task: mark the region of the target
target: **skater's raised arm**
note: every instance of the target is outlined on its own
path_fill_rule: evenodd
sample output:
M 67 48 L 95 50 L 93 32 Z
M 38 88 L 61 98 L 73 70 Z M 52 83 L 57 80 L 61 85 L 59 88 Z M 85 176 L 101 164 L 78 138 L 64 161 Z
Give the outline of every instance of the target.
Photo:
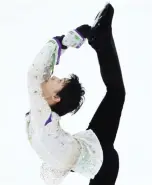
M 39 120 L 43 117 L 43 113 L 45 114 L 44 118 L 45 118 L 49 115 L 51 110 L 50 110 L 49 106 L 46 106 L 46 103 L 42 96 L 43 92 L 42 91 L 42 83 L 48 81 L 51 76 L 52 75 L 54 70 L 54 66 L 59 64 L 61 54 L 69 47 L 72 47 L 77 48 L 81 47 L 87 37 L 87 35 L 90 29 L 90 26 L 86 25 L 82 25 L 74 30 L 68 32 L 68 34 L 60 36 L 57 36 L 52 39 L 47 43 L 45 45 L 40 51 L 35 58 L 33 63 L 30 67 L 28 71 L 28 89 L 30 100 L 31 107 L 34 117 Z M 38 113 L 38 109 L 43 109 L 40 113 L 42 114 Z M 44 107 L 44 103 L 46 108 L 46 111 Z
M 59 177 L 55 181 L 59 180 L 72 168 L 76 161 L 79 155 L 80 146 L 76 139 L 75 140 L 71 134 L 65 132 L 61 127 L 59 121 L 61 116 L 65 114 L 73 111 L 81 106 L 81 100 L 84 92 L 78 79 L 76 75 L 73 75 L 70 80 L 67 93 L 65 100 L 61 97 L 62 101 L 61 104 L 62 109 L 58 109 L 58 111 L 52 108 L 54 105 L 59 104 L 56 100 L 56 96 L 60 98 L 58 94 L 65 87 L 63 83 L 62 85 L 62 80 L 56 77 L 51 77 L 55 65 L 59 63 L 60 56 L 66 48 L 71 47 L 79 48 L 83 44 L 84 40 L 76 31 L 70 31 L 63 39 L 60 37 L 56 37 L 49 41 L 42 49 L 38 54 L 28 72 L 28 88 L 30 103 L 30 117 L 29 121 L 30 123 L 27 127 L 28 137 L 30 142 L 33 143 L 35 151 L 39 154 L 44 161 L 48 164 L 54 165 L 54 169 L 61 169 L 60 174 L 56 175 Z M 50 183 L 54 184 L 54 179 L 55 178 L 51 177 Z M 38 140 L 35 145 L 35 140 Z
M 58 53 L 61 53 L 61 48 L 58 44 L 55 39 L 52 39 L 47 43 L 45 45 L 36 56 L 33 62 L 28 71 L 28 85 L 33 87 L 36 86 L 40 86 L 40 85 L 45 79 L 47 74 L 47 77 L 53 72 L 54 66 L 55 65 L 59 63 L 59 60 Z
M 48 80 L 48 79 L 53 73 L 55 65 L 58 65 L 59 63 L 61 54 L 63 54 L 65 50 L 69 47 L 79 48 L 84 43 L 85 39 L 77 30 L 71 30 L 73 31 L 69 31 L 67 35 L 57 36 L 53 38 L 47 43 L 45 45 L 40 51 L 35 58 L 34 61 L 30 67 L 28 71 L 28 82 L 29 86 L 32 85 L 32 87 L 37 86 L 39 86 L 43 81 Z M 81 28 L 79 28 L 77 29 L 81 31 Z
M 54 68 L 54 65 L 58 63 L 58 54 L 61 50 L 60 46 L 58 44 L 55 39 L 52 39 L 42 48 L 35 58 L 33 63 L 30 67 L 28 71 L 27 79 L 28 81 L 28 89 L 30 104 L 30 115 L 31 119 L 30 120 L 31 124 L 34 122 L 36 122 L 39 126 L 43 124 L 45 124 L 44 123 L 51 113 L 51 110 L 45 99 L 44 99 L 42 90 L 41 85 L 47 78 L 49 78 Z

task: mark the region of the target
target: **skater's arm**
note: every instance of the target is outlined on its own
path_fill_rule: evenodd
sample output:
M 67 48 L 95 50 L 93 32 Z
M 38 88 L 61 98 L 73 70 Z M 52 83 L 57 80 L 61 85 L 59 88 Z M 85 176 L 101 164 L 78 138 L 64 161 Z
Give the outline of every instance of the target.
M 54 158 L 58 160 L 57 161 L 61 163 L 60 166 L 62 169 L 70 167 L 73 167 L 77 159 L 77 158 L 80 154 L 80 145 L 76 139 L 69 133 L 63 130 L 60 125 L 59 120 L 56 120 L 56 116 L 55 118 L 53 114 L 52 116 L 52 122 L 51 122 L 45 126 L 44 125 L 41 129 L 41 133 L 39 139 L 40 142 L 44 149 L 45 148 L 47 150 L 50 155 L 50 156 L 49 160 Z
M 60 56 L 65 50 L 66 49 L 62 49 L 62 45 L 61 42 L 58 37 L 54 37 L 54 39 L 50 40 L 41 50 L 37 55 L 33 63 L 30 67 L 28 73 L 28 89 L 30 101 L 30 106 L 31 110 L 30 110 L 32 118 L 37 120 L 37 124 L 39 122 L 44 125 L 44 124 L 48 118 L 51 113 L 50 107 L 44 99 L 42 95 L 42 93 L 41 84 L 50 77 L 53 72 L 54 68 L 54 66 L 58 64 L 59 62 Z M 84 42 L 81 42 L 85 40 L 80 37 L 78 40 L 78 35 L 74 30 L 74 32 L 70 32 L 64 37 L 64 41 L 63 43 L 69 47 L 79 47 Z
M 65 51 L 68 47 L 72 47 L 77 48 L 81 47 L 85 40 L 81 35 L 76 32 L 78 31 L 73 30 L 69 32 L 68 33 L 68 34 L 60 36 L 57 36 L 52 39 L 46 44 L 45 45 L 37 55 L 33 63 L 30 67 L 28 71 L 28 79 L 29 85 L 31 81 L 32 83 L 32 87 L 35 83 L 35 86 L 39 86 L 42 82 L 48 79 L 52 74 L 54 70 L 54 66 L 59 64 L 60 57 Z
M 47 43 L 45 45 L 36 56 L 33 62 L 28 71 L 28 80 L 29 86 L 31 82 L 33 87 L 34 83 L 36 85 L 34 86 L 39 85 L 45 80 L 45 76 L 47 72 L 47 75 L 51 74 L 54 68 L 54 64 L 55 65 L 59 63 L 59 54 L 61 53 L 61 49 L 59 44 L 53 39 L 52 39 Z
M 35 58 L 33 63 L 30 67 L 28 71 L 27 79 L 28 81 L 28 89 L 30 104 L 31 120 L 36 121 L 38 125 L 41 124 L 47 120 L 51 112 L 51 110 L 45 99 L 43 98 L 42 93 L 41 83 L 46 79 L 49 78 L 54 68 L 54 64 L 55 65 L 58 63 L 59 59 L 59 55 L 61 51 L 61 49 L 59 45 L 56 41 L 57 40 L 52 39 L 47 43 L 45 45 L 40 51 Z
M 60 168 L 55 167 L 57 168 L 53 168 L 51 164 L 50 166 L 49 163 L 43 162 L 42 166 L 41 167 L 40 172 L 42 180 L 44 180 L 45 184 L 52 185 L 57 185 L 61 184 L 67 175 L 69 174 L 70 170 L 66 168 L 63 168 L 65 169 L 58 167 Z

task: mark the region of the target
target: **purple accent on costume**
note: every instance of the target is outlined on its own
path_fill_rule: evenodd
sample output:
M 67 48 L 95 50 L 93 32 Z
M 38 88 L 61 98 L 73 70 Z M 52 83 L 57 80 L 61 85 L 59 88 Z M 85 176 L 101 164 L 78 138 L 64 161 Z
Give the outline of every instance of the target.
M 79 44 L 76 48 L 80 48 L 82 46 L 83 42 Z
M 56 40 L 57 43 L 59 47 L 58 52 L 57 62 L 56 65 L 60 64 L 59 63 L 59 59 L 61 55 L 61 51 L 62 47 L 60 41 L 58 39 L 54 38 L 52 39 Z
M 81 36 L 84 41 L 85 39 L 81 33 L 77 30 L 75 28 L 74 32 L 75 31 Z
M 52 114 L 51 114 L 45 124 L 45 127 L 48 123 L 52 122 Z
M 85 38 L 83 36 L 78 30 L 73 30 L 79 34 L 79 36 L 84 40 L 75 48 L 80 48 L 84 42 Z

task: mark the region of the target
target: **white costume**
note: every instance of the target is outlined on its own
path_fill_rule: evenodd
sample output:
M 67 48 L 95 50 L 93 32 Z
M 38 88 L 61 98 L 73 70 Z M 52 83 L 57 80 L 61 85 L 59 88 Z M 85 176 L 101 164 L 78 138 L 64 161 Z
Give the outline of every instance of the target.
M 41 168 L 41 176 L 48 185 L 56 185 L 60 183 L 68 173 L 72 170 L 83 175 L 88 178 L 93 178 L 98 172 L 101 167 L 103 159 L 103 155 L 101 146 L 98 139 L 95 134 L 91 129 L 84 131 L 78 133 L 74 135 L 69 134 L 62 129 L 60 125 L 60 119 L 59 115 L 54 112 L 52 112 L 48 104 L 45 100 L 42 95 L 42 90 L 40 84 L 52 75 L 54 68 L 54 66 L 58 64 L 62 53 L 61 45 L 56 39 L 52 39 L 47 43 L 37 55 L 33 63 L 30 67 L 28 73 L 28 89 L 30 105 L 30 114 L 26 116 L 27 132 L 28 138 L 30 142 L 32 147 L 40 157 L 43 161 Z M 71 31 L 63 38 L 65 39 L 61 42 L 68 47 L 72 46 L 78 48 L 83 44 L 84 40 L 76 31 Z

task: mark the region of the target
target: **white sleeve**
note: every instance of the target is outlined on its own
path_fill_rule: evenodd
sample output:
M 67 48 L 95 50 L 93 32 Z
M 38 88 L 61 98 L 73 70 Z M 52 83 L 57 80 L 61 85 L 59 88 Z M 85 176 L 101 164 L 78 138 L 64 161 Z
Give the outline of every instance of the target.
M 54 69 L 54 64 L 55 66 L 58 62 L 61 50 L 61 49 L 58 43 L 53 39 L 52 39 L 45 45 L 37 55 L 33 63 L 30 67 L 28 71 L 27 82 L 28 80 L 28 90 L 30 103 L 31 121 L 31 122 L 35 122 L 38 125 L 43 124 L 48 118 L 51 112 L 50 108 L 48 104 L 45 100 L 42 95 L 41 83 L 45 81 L 52 73 Z
M 45 162 L 43 164 L 41 168 L 41 176 L 47 185 L 57 185 L 61 183 L 75 165 L 77 162 L 80 155 L 81 147 L 77 140 L 73 138 L 73 136 L 61 129 L 58 125 L 55 129 L 55 125 L 57 125 L 57 123 L 49 123 L 47 126 L 43 127 L 40 137 L 40 143 L 42 144 L 43 148 L 43 152 L 46 150 L 49 156 L 47 157 L 42 154 L 44 153 L 41 153 Z
M 70 31 L 69 31 L 67 35 L 66 34 L 62 41 L 62 44 L 68 47 L 79 48 L 83 45 L 86 39 L 81 36 L 83 35 L 79 35 L 81 34 L 77 32 L 79 31 L 74 30 Z
M 39 129 L 39 134 L 38 139 L 39 137 L 39 141 L 37 144 L 37 152 L 42 154 L 44 156 L 43 150 L 49 152 L 52 156 L 53 157 L 48 157 L 48 162 L 50 158 L 52 161 L 55 156 L 57 160 L 63 162 L 63 167 L 72 166 L 75 161 L 73 155 L 79 154 L 78 148 L 79 146 L 75 139 L 68 133 L 67 133 L 60 127 L 59 122 L 59 117 L 56 113 L 52 112 L 46 100 L 43 98 L 41 84 L 44 80 L 44 71 L 52 65 L 54 68 L 54 64 L 57 64 L 58 60 L 59 57 L 61 53 L 59 55 L 59 45 L 56 40 L 51 40 L 51 42 L 48 42 L 42 49 L 38 54 L 35 59 L 33 64 L 30 68 L 28 72 L 28 89 L 30 101 L 30 106 L 31 110 L 30 119 L 31 124 L 34 128 L 32 129 L 36 130 Z M 47 157 L 45 155 L 44 159 Z
M 54 66 L 58 64 L 61 54 L 63 54 L 65 50 L 61 49 L 61 44 L 58 40 L 54 38 L 49 41 L 41 50 L 37 55 L 33 63 L 30 67 L 28 71 L 28 91 L 30 99 L 30 105 L 31 111 L 30 109 L 31 115 L 31 120 L 35 121 L 39 126 L 39 123 L 44 123 L 48 118 L 51 113 L 50 107 L 49 106 L 42 96 L 41 83 L 48 79 L 52 74 L 54 70 Z M 73 30 L 68 33 L 63 39 L 62 43 L 69 47 L 74 47 L 78 48 L 83 44 L 85 39 L 82 38 L 77 32 Z
M 52 168 L 49 164 L 45 163 L 43 163 L 41 167 L 40 173 L 40 177 L 43 179 L 46 184 L 47 185 L 57 185 L 61 184 L 61 183 L 68 174 L 69 174 L 70 170 L 71 169 L 64 170 L 60 168 Z
M 49 159 L 57 160 L 60 164 L 59 166 L 64 168 L 64 169 L 68 167 L 69 168 L 73 167 L 77 160 L 79 155 L 80 155 L 80 145 L 76 139 L 69 133 L 63 130 L 60 125 L 58 118 L 57 119 L 54 112 L 52 112 L 51 119 L 51 120 L 47 125 L 42 128 L 39 136 L 40 138 L 40 142 L 43 147 L 43 150 L 46 150 L 50 155 L 47 162 L 49 162 Z M 54 163 L 52 160 L 50 164 L 52 164 Z M 54 155 L 51 157 L 52 153 Z M 54 165 L 57 166 L 57 165 L 58 164 Z
M 34 60 L 34 61 L 30 67 L 28 71 L 28 85 L 37 86 L 38 86 L 45 80 L 45 76 L 48 71 L 48 73 L 47 75 L 51 74 L 53 72 L 54 66 L 58 64 L 59 59 L 61 52 L 61 48 L 57 41 L 54 39 L 52 39 L 46 44 L 45 45 L 36 56 Z

